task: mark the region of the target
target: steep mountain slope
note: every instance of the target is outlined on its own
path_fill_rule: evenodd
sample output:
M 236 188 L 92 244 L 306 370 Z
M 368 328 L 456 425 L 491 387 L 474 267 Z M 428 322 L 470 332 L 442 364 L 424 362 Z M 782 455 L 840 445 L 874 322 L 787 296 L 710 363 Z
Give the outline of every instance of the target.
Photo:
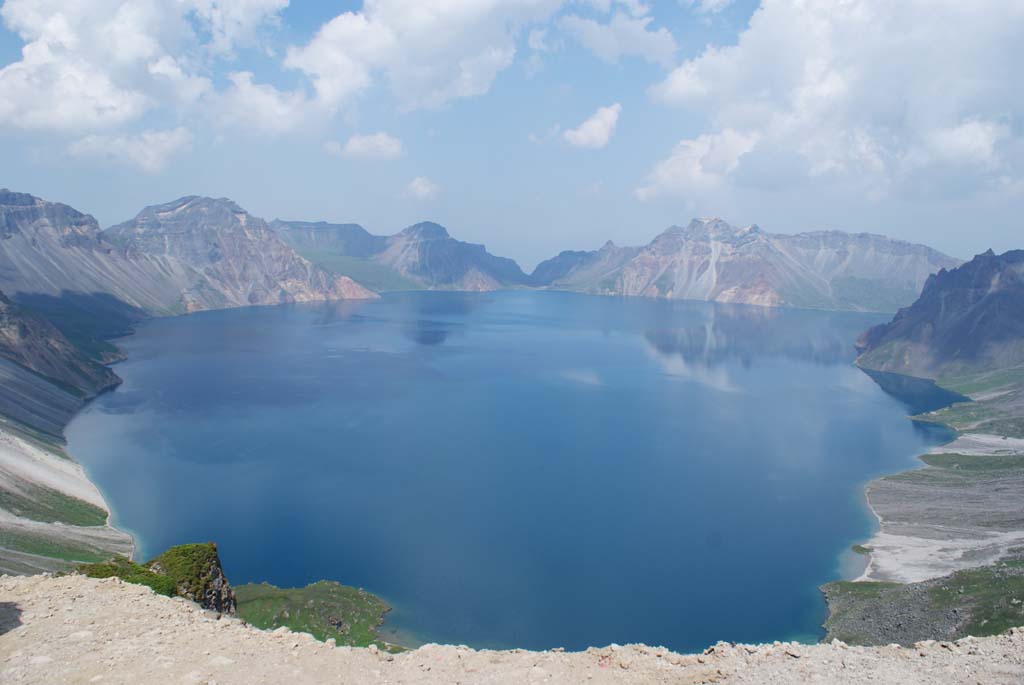
M 373 294 L 347 277 L 333 275 L 315 266 L 284 243 L 261 218 L 254 217 L 230 200 L 191 196 L 161 205 L 147 207 L 133 219 L 108 229 L 105 235 L 123 249 L 128 258 L 150 260 L 163 280 L 174 284 L 180 295 L 180 306 L 186 311 L 240 306 L 324 300 L 370 298 Z
M 273 220 L 270 224 L 271 228 L 280 233 L 287 242 L 301 252 L 302 249 L 329 251 L 335 251 L 351 257 L 367 258 L 384 250 L 388 239 L 382 236 L 375 236 L 358 224 L 334 224 L 322 221 L 318 222 L 290 221 Z
M 526 284 L 527 277 L 513 260 L 492 255 L 481 245 L 467 243 L 451 238 L 444 227 L 434 223 L 424 222 L 412 226 L 389 238 L 385 250 L 375 257 L 379 262 L 391 267 L 401 274 L 433 287 L 467 290 L 493 290 L 505 286 Z
M 605 280 L 640 252 L 641 248 L 617 246 L 609 240 L 599 251 L 564 251 L 555 257 L 540 263 L 530 275 L 531 284 L 540 287 L 550 287 L 569 290 L 610 287 L 612 283 Z
M 312 300 L 372 297 L 372 293 L 348 279 L 337 277 L 313 266 L 280 241 L 261 219 L 253 217 L 230 201 L 191 197 L 144 210 L 135 219 L 102 233 L 95 219 L 63 204 L 45 201 L 30 195 L 2 190 L 0 194 L 0 287 L 18 302 L 42 296 L 53 299 L 109 296 L 122 305 L 159 315 L 203 309 Z M 99 301 L 107 309 L 112 303 Z
M 444 289 L 482 291 L 529 284 L 529 279 L 513 260 L 490 255 L 484 246 L 454 240 L 442 226 L 428 222 L 414 225 L 393 236 L 374 236 L 356 224 L 339 224 L 275 221 L 273 227 L 285 241 L 308 259 L 336 273 L 349 275 L 384 290 L 419 289 Z
M 958 268 L 941 271 L 929 278 L 918 301 L 899 312 L 890 323 L 878 326 L 865 333 L 859 344 L 863 353 L 857 362 L 868 368 L 930 378 L 987 370 L 1012 368 L 1024 364 L 1024 249 L 997 255 L 990 250 Z
M 159 275 L 159 271 L 150 260 L 138 257 L 130 258 L 103 236 L 95 219 L 64 204 L 49 202 L 33 196 L 0 189 L 0 288 L 13 299 L 20 300 L 23 295 L 40 295 L 58 298 L 69 292 L 90 295 L 98 293 L 108 294 L 125 304 L 159 314 L 173 312 L 178 297 L 173 285 Z
M 422 284 L 400 274 L 389 266 L 380 263 L 372 258 L 386 249 L 388 238 L 371 234 L 358 224 L 333 224 L 325 222 L 275 221 L 269 225 L 284 241 L 304 257 L 329 272 L 347 276 L 376 291 L 412 290 L 424 288 Z
M 117 376 L 108 368 L 90 358 L 66 339 L 64 335 L 48 321 L 14 304 L 0 291 L 0 356 L 32 371 L 86 398 L 91 397 L 102 391 L 119 383 Z
M 0 573 L 25 573 L 68 568 L 73 561 L 95 561 L 115 553 L 131 553 L 131 537 L 107 525 L 108 511 L 102 497 L 80 466 L 71 461 L 63 451 L 63 428 L 87 399 L 120 382 L 116 375 L 71 343 L 51 323 L 0 296 Z
M 572 252 L 541 264 L 534 273 L 535 284 L 601 294 L 647 296 L 777 306 L 874 311 L 890 311 L 912 300 L 929 274 L 941 268 L 958 265 L 957 261 L 929 248 L 870 234 L 847 234 L 839 232 L 816 232 L 789 236 L 764 233 L 756 226 L 736 228 L 719 219 L 695 219 L 686 227 L 672 226 L 643 248 L 616 248 L 607 244 L 601 251 L 580 256 Z

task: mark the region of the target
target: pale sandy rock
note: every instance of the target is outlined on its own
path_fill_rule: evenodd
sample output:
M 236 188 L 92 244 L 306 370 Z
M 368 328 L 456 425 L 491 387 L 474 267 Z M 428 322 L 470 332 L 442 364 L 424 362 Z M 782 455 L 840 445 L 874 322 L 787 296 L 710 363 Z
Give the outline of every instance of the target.
M 7 683 L 178 683 L 182 682 L 259 683 L 717 683 L 1017 683 L 1024 681 L 1024 631 L 1016 630 L 999 637 L 963 640 L 957 643 L 922 642 L 909 649 L 896 647 L 860 648 L 837 643 L 813 646 L 789 643 L 756 646 L 719 643 L 700 655 L 678 655 L 663 648 L 633 645 L 592 648 L 582 652 L 478 651 L 464 647 L 429 645 L 396 656 L 368 649 L 336 648 L 286 631 L 262 632 L 233 619 L 216 620 L 193 604 L 157 596 L 144 587 L 125 584 L 116 579 L 96 580 L 79 576 L 59 577 L 0 577 L 0 681 Z

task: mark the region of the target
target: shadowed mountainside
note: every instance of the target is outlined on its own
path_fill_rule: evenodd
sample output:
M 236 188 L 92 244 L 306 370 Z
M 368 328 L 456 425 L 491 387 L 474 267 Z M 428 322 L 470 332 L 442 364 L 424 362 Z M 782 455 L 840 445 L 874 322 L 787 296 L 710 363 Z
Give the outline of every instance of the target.
M 991 250 L 955 269 L 941 271 L 928 279 L 919 299 L 912 305 L 900 311 L 891 322 L 871 329 L 860 340 L 862 366 L 887 371 L 929 378 L 1024 365 L 1024 249 L 996 255 Z

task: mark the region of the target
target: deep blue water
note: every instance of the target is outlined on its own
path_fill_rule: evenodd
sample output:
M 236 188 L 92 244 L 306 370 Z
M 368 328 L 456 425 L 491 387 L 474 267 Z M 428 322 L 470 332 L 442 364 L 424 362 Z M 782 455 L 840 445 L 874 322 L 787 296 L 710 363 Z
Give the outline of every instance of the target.
M 907 420 L 907 409 L 851 364 L 856 336 L 884 316 L 509 291 L 490 294 L 414 293 L 389 295 L 379 302 L 254 308 L 151 321 L 121 343 L 129 359 L 116 367 L 125 385 L 91 404 L 68 428 L 70 448 L 106 494 L 119 524 L 138 534 L 144 559 L 178 543 L 215 540 L 232 582 L 265 581 L 288 587 L 326 578 L 374 590 L 396 607 L 387 626 L 410 639 L 488 646 L 546 648 L 640 642 L 697 650 L 717 640 L 748 641 L 818 637 L 825 610 L 816 586 L 837 577 L 840 553 L 874 529 L 861 489 L 868 478 L 913 466 L 913 457 L 941 437 Z

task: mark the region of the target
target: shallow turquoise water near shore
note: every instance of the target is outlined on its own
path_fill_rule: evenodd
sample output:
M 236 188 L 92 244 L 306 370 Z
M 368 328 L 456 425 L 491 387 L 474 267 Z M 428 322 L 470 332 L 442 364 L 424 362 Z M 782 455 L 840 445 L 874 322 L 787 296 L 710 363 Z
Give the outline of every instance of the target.
M 242 309 L 148 322 L 121 343 L 129 359 L 116 367 L 125 385 L 91 404 L 68 428 L 70 451 L 105 493 L 118 523 L 138 534 L 143 558 L 182 542 L 216 540 L 231 581 L 300 585 L 325 577 L 378 592 L 396 607 L 388 626 L 419 639 L 484 647 L 574 647 L 643 641 L 682 650 L 700 649 L 719 639 L 749 642 L 819 635 L 825 609 L 816 586 L 836 577 L 840 553 L 874 529 L 861 491 L 867 479 L 914 466 L 914 457 L 946 434 L 906 420 L 907 409 L 851 364 L 858 333 L 889 317 L 531 292 L 485 294 L 411 293 L 388 295 L 382 301 Z

